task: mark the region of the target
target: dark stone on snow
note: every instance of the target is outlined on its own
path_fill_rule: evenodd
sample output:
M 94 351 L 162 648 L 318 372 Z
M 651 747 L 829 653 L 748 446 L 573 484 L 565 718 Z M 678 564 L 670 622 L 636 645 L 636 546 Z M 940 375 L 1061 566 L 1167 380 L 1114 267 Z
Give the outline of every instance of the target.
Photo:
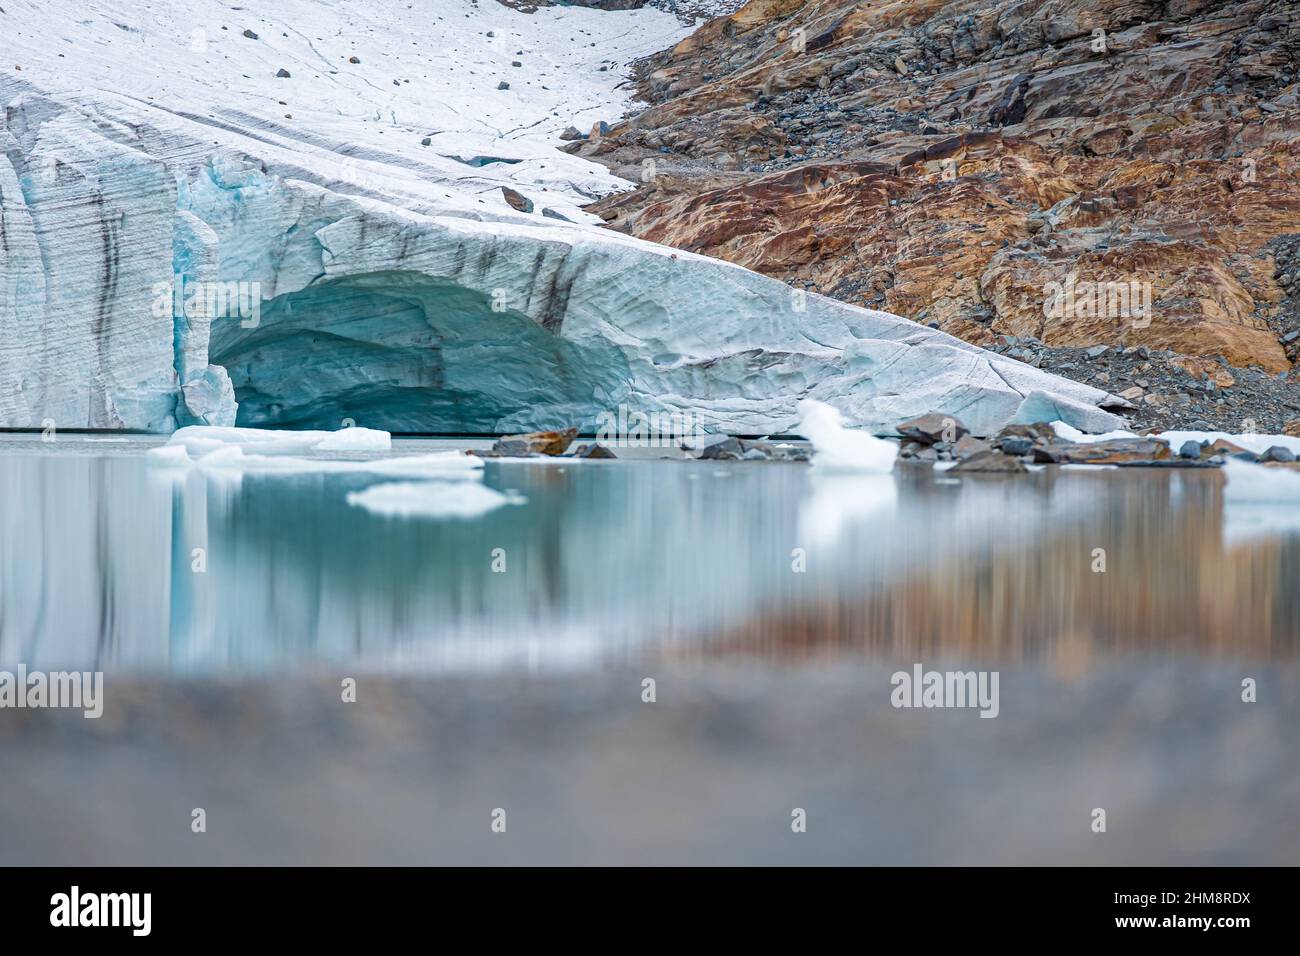
M 534 203 L 529 199 L 518 192 L 508 187 L 502 186 L 503 195 L 505 199 L 510 206 L 518 211 L 530 214 L 534 211 Z

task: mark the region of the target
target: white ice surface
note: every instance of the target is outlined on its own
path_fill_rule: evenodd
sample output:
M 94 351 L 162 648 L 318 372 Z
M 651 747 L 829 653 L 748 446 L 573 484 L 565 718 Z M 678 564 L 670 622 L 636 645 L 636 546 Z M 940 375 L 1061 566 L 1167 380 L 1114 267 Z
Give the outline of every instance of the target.
M 213 426 L 186 426 L 175 431 L 168 440 L 168 445 L 179 445 L 192 454 L 203 455 L 227 446 L 253 450 L 262 455 L 299 454 L 314 451 L 387 451 L 391 449 L 391 436 L 387 431 L 358 427 L 344 428 L 334 432 L 322 431 Z
M 329 434 L 314 446 L 314 451 L 363 451 L 367 452 L 386 451 L 391 450 L 391 436 L 389 432 L 361 427 L 348 427 Z
M 270 139 L 330 149 L 337 173 L 351 172 L 360 184 L 423 193 L 431 199 L 452 188 L 458 201 L 513 216 L 497 188 L 503 183 L 549 195 L 537 198 L 583 221 L 599 221 L 577 208 L 599 193 L 629 187 L 599 166 L 555 150 L 557 134 L 572 124 L 586 133 L 597 120 L 615 121 L 628 109 L 632 93 L 624 80 L 631 61 L 673 45 L 690 31 L 673 16 L 655 9 L 609 13 L 578 7 L 553 7 L 528 15 L 489 0 L 473 4 L 463 0 L 372 0 L 344 4 L 327 0 L 283 0 L 245 8 L 217 0 L 150 0 L 149 4 L 105 0 L 6 0 L 0 22 L 8 71 L 50 93 L 112 92 L 213 125 L 259 131 Z M 500 157 L 514 162 L 467 165 L 475 157 Z
M 230 470 L 243 472 L 291 474 L 306 473 L 356 474 L 398 477 L 453 477 L 469 479 L 481 478 L 483 463 L 482 459 L 455 451 L 363 461 L 351 461 L 332 459 L 314 459 L 274 455 L 246 454 L 240 446 L 228 445 L 203 455 L 194 464 L 204 470 Z
M 334 432 L 322 432 L 192 426 L 177 431 L 166 444 L 150 450 L 146 457 L 152 466 L 166 468 L 196 468 L 209 472 L 253 472 L 267 474 L 298 474 L 303 473 L 364 474 L 393 477 L 435 477 L 480 479 L 484 465 L 483 459 L 456 450 L 358 461 L 319 457 L 300 457 L 305 454 L 327 451 L 384 451 L 392 447 L 388 433 L 368 429 L 350 428 Z

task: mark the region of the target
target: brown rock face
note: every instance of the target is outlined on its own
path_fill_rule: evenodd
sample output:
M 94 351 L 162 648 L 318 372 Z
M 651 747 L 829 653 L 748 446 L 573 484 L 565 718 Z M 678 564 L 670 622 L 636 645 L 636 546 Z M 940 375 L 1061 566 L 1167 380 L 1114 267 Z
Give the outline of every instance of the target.
M 531 213 L 534 208 L 533 202 L 518 192 L 508 187 L 502 186 L 501 189 L 506 202 L 513 208 L 520 212 Z
M 1169 461 L 1173 456 L 1168 443 L 1158 439 L 1140 438 L 1110 440 L 1102 442 L 1052 442 L 1033 450 L 1035 461 L 1068 464 L 1112 464 Z
M 1300 339 L 1282 345 L 1281 305 L 1287 296 L 1274 255 L 1275 241 L 1300 231 L 1300 0 L 898 0 L 870 5 L 842 0 L 754 0 L 729 17 L 718 18 L 643 66 L 640 90 L 651 106 L 596 141 L 569 145 L 644 185 L 594 205 L 611 226 L 649 239 L 730 260 L 826 295 L 899 313 L 985 346 L 1001 334 L 1036 337 L 1050 346 L 1142 345 L 1279 372 L 1289 369 Z
M 525 456 L 531 454 L 540 454 L 550 456 L 556 456 L 564 454 L 577 435 L 577 428 L 572 428 L 562 431 L 554 431 L 536 432 L 510 436 L 499 439 L 492 448 L 492 452 L 504 456 Z

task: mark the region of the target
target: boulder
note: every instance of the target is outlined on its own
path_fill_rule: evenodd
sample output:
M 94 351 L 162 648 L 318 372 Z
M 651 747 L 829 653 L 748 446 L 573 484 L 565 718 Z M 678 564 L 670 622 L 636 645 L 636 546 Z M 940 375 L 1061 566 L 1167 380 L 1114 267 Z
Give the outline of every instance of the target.
M 598 460 L 607 459 L 615 459 L 618 457 L 605 446 L 599 443 L 579 445 L 572 453 L 572 457 L 578 458 Z
M 510 187 L 502 186 L 501 191 L 507 203 L 513 208 L 521 212 L 531 214 L 534 209 L 534 202 Z
M 953 443 L 970 432 L 958 418 L 938 412 L 931 412 L 924 415 L 902 422 L 896 426 L 898 433 L 904 437 L 925 444 L 934 444 L 941 441 Z
M 564 455 L 578 434 L 576 427 L 560 431 L 545 431 L 506 436 L 496 441 L 492 449 L 497 454 L 508 457 L 522 457 L 534 454 L 553 456 Z

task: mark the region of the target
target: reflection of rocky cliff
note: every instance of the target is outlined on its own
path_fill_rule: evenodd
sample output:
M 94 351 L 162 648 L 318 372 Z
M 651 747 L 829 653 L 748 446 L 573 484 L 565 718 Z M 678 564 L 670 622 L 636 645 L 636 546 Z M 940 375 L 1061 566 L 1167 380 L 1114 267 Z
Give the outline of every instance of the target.
M 864 654 L 889 660 L 1049 661 L 1068 674 L 1086 669 L 1093 658 L 1110 653 L 1163 656 L 1185 652 L 1256 659 L 1295 658 L 1300 650 L 1300 597 L 1293 585 L 1300 576 L 1300 538 L 1268 539 L 1236 544 L 1223 540 L 1221 486 L 1218 474 L 1172 475 L 1167 481 L 1140 470 L 1112 480 L 1101 474 L 1072 476 L 1070 482 L 1091 483 L 1100 506 L 1091 521 L 1058 524 L 1049 530 L 1010 519 L 1011 539 L 994 550 L 937 551 L 932 565 L 854 593 L 836 592 L 728 630 L 718 642 L 694 645 L 707 654 L 755 654 L 767 659 L 806 660 Z M 1092 570 L 1103 548 L 1105 572 Z M 1049 485 L 1064 478 L 1040 475 Z
M 638 192 L 606 198 L 596 207 L 617 229 L 733 261 L 836 297 L 917 318 L 980 345 L 1006 333 L 1065 347 L 1124 341 L 1278 371 L 1288 370 L 1300 340 L 1300 308 L 1278 307 L 1300 281 L 1273 252 L 1272 239 L 1300 231 L 1300 5 L 1292 0 L 1167 3 L 1150 0 L 932 0 L 865 4 L 840 0 L 754 0 L 730 17 L 715 20 L 646 65 L 639 88 L 652 105 L 602 138 L 569 147 L 630 174 L 650 159 L 656 175 Z M 1043 310 L 1044 286 L 1073 272 L 1083 281 L 1150 282 L 1154 311 L 1149 325 L 1083 313 L 1048 319 Z

